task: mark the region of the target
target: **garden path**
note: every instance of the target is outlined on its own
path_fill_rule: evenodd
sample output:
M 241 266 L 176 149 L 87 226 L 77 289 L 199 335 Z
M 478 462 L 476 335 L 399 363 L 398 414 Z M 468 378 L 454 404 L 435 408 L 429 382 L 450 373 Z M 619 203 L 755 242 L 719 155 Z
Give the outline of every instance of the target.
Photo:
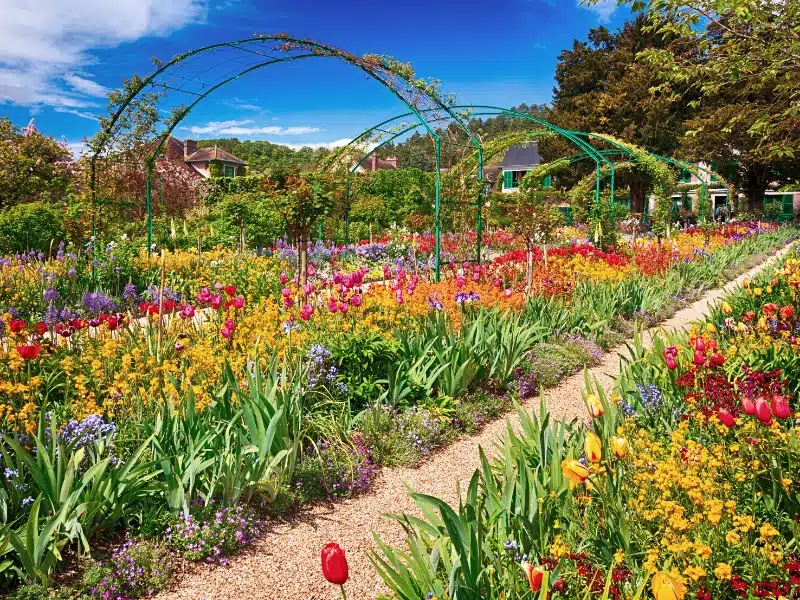
M 346 587 L 349 597 L 358 600 L 372 599 L 387 591 L 368 559 L 367 552 L 375 548 L 371 532 L 376 532 L 391 545 L 401 545 L 404 540 L 403 530 L 392 520 L 383 518 L 384 513 L 417 512 L 405 486 L 420 492 L 435 495 L 451 503 L 457 503 L 459 485 L 465 486 L 478 465 L 478 448 L 482 447 L 491 455 L 495 441 L 505 432 L 507 421 L 517 426 L 519 420 L 514 413 L 491 423 L 476 436 L 462 439 L 437 453 L 417 469 L 401 468 L 383 469 L 370 492 L 366 495 L 330 506 L 316 506 L 291 523 L 273 524 L 249 552 L 232 559 L 229 567 L 197 566 L 187 573 L 176 589 L 158 596 L 159 600 L 257 600 L 336 600 L 341 597 L 339 589 L 323 580 L 320 567 L 320 550 L 327 542 L 336 541 L 345 549 L 349 564 L 350 579 Z M 679 330 L 707 313 L 707 305 L 716 303 L 722 295 L 746 278 L 750 278 L 773 261 L 767 261 L 718 289 L 710 291 L 700 299 L 657 327 L 645 332 L 644 341 L 648 346 L 657 330 Z M 584 418 L 586 411 L 581 395 L 585 375 L 580 371 L 546 392 L 547 407 L 556 418 Z M 620 370 L 619 356 L 627 351 L 624 345 L 605 353 L 601 364 L 589 371 L 607 391 Z M 536 396 L 522 405 L 529 409 L 537 405 L 539 400 Z M 792 246 L 786 246 L 775 255 L 774 260 L 788 252 Z

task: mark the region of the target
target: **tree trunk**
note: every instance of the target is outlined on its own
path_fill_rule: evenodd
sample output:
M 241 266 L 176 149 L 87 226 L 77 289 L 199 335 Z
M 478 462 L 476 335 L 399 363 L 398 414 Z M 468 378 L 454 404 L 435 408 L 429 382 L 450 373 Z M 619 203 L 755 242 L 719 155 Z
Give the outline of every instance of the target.
M 748 168 L 745 174 L 745 191 L 747 199 L 748 210 L 752 212 L 762 211 L 763 205 L 763 201 L 767 185 L 767 168 L 759 165 L 755 165 Z
M 527 290 L 528 294 L 532 294 L 532 287 L 533 265 L 533 248 L 529 247 L 527 254 Z
M 644 181 L 635 180 L 630 183 L 630 213 L 645 213 L 646 191 L 646 185 Z

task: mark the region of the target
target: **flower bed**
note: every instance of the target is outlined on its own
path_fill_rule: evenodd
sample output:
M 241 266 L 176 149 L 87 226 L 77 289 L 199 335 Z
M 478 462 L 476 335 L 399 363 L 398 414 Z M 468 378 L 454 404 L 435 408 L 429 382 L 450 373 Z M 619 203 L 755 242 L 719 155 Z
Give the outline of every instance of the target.
M 522 432 L 507 435 L 497 458 L 477 471 L 460 507 L 451 507 L 431 496 L 414 495 L 425 519 L 407 522 L 409 548 L 393 549 L 381 544 L 381 552 L 372 557 L 376 568 L 397 598 L 485 598 L 534 597 L 540 593 L 558 597 L 653 597 L 657 600 L 685 598 L 792 598 L 800 594 L 800 556 L 795 548 L 800 496 L 796 466 L 800 457 L 800 330 L 797 317 L 800 306 L 800 253 L 795 251 L 778 267 L 741 286 L 687 334 L 660 335 L 649 350 L 637 342 L 612 390 L 605 392 L 587 377 L 585 398 L 591 423 L 577 426 L 549 421 L 544 405 L 539 416 L 521 412 Z

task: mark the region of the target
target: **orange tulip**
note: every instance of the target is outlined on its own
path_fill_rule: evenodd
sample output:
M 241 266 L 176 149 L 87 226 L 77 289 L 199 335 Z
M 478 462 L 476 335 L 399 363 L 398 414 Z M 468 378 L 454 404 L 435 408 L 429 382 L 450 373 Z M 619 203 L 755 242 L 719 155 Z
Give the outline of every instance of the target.
M 628 442 L 625 438 L 618 436 L 613 436 L 610 441 L 610 445 L 612 450 L 617 458 L 621 460 L 625 458 L 628 452 L 629 448 Z
M 594 432 L 588 432 L 585 438 L 584 449 L 587 460 L 592 463 L 598 463 L 602 458 L 602 443 L 599 437 Z
M 533 593 L 538 593 L 541 588 L 545 570 L 538 566 L 534 566 L 526 562 L 521 565 L 528 579 L 530 588 Z
M 683 600 L 685 593 L 685 586 L 681 578 L 666 572 L 659 572 L 653 577 L 652 584 L 652 589 L 655 600 Z
M 561 464 L 563 476 L 569 481 L 571 486 L 575 486 L 584 482 L 589 478 L 589 471 L 582 463 L 575 459 L 565 459 Z
M 589 394 L 586 399 L 587 406 L 590 413 L 593 418 L 598 418 L 604 415 L 604 408 L 598 397 L 594 394 Z

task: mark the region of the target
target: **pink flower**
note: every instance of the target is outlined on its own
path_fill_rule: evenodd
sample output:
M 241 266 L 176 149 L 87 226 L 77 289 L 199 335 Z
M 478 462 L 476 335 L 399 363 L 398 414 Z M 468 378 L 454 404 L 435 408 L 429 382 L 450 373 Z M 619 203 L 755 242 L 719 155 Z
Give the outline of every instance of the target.
M 395 297 L 396 301 L 398 304 L 402 304 L 404 300 L 403 296 L 402 291 L 401 289 L 397 289 L 395 292 Z
M 355 307 L 357 307 L 361 306 L 362 302 L 360 295 L 354 294 L 350 299 L 350 304 Z
M 211 293 L 208 288 L 204 287 L 201 291 L 196 297 L 197 301 L 201 303 L 208 303 L 211 299 Z
M 313 284 L 306 284 L 302 286 L 303 294 L 307 296 L 308 295 L 312 294 L 314 292 L 314 288 Z
M 294 299 L 288 296 L 285 296 L 282 298 L 282 302 L 285 308 L 291 308 L 294 304 L 295 303 Z
M 282 287 L 281 293 L 284 298 L 289 297 L 291 294 L 291 290 L 288 288 L 284 287 L 283 289 Z
M 742 409 L 746 414 L 751 416 L 755 414 L 756 411 L 755 406 L 752 400 L 744 396 L 741 400 Z
M 219 291 L 223 289 L 225 287 L 219 282 L 215 282 L 214 287 L 217 291 Z
M 770 408 L 765 397 L 761 396 L 755 400 L 755 412 L 756 416 L 760 422 L 766 425 L 771 424 L 772 420 L 771 415 Z
M 512 294 L 513 293 L 511 289 L 510 288 L 506 288 L 504 291 L 505 298 L 506 297 L 510 297 Z
M 465 281 L 464 277 L 459 275 L 456 279 L 456 283 L 458 288 L 462 288 L 464 286 L 465 282 Z
M 285 285 L 286 284 L 288 280 L 288 277 L 283 271 L 280 275 L 280 281 L 281 285 Z
M 718 419 L 725 425 L 730 428 L 734 426 L 735 420 L 731 413 L 727 409 L 723 408 L 719 408 L 717 414 Z
M 778 394 L 773 394 L 771 402 L 772 410 L 777 418 L 781 419 L 785 419 L 791 416 L 791 411 L 786 396 Z
M 195 315 L 195 310 L 192 304 L 187 304 L 182 310 L 180 314 L 181 318 L 185 320 L 186 319 L 193 318 Z
M 668 355 L 666 359 L 665 358 L 667 368 L 671 370 L 673 370 L 677 368 L 677 363 L 674 357 L 670 355 Z
M 212 296 L 210 302 L 210 306 L 215 310 L 217 310 L 221 308 L 222 304 L 222 296 L 220 295 L 214 295 L 216 296 Z
M 343 314 L 348 312 L 349 307 L 347 303 L 341 302 L 338 307 L 339 312 L 343 313 Z
M 337 304 L 334 298 L 330 298 L 329 302 L 328 303 L 328 309 L 330 313 L 336 313 L 337 311 Z
M 694 352 L 693 361 L 695 365 L 701 366 L 705 364 L 706 357 L 704 352 L 697 348 Z

